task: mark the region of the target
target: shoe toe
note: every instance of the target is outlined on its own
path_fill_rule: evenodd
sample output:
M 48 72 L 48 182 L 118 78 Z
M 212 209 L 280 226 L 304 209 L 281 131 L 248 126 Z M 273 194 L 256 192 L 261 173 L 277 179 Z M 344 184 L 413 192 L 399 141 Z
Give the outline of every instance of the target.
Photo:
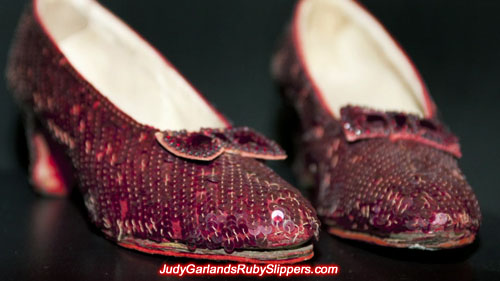
M 291 186 L 260 161 L 227 153 L 205 165 L 182 162 L 184 166 L 178 165 L 181 170 L 195 170 L 189 177 L 169 177 L 185 187 L 174 192 L 170 187 L 163 201 L 163 217 L 161 225 L 165 226 L 162 232 L 162 241 L 175 241 L 185 244 L 192 250 L 199 249 L 223 249 L 227 254 L 237 250 L 244 250 L 290 248 L 305 243 L 318 234 L 319 224 L 315 211 L 307 200 L 301 195 L 299 191 Z
M 229 160 L 234 165 L 232 178 L 217 183 L 212 190 L 216 193 L 211 197 L 215 200 L 212 208 L 210 205 L 200 224 L 206 235 L 206 243 L 211 247 L 217 247 L 219 243 L 228 252 L 238 249 L 247 249 L 252 248 L 267 249 L 288 248 L 300 245 L 308 241 L 313 237 L 318 235 L 319 223 L 314 210 L 310 204 L 299 192 L 262 163 L 253 159 L 236 156 L 229 156 L 225 155 L 222 160 Z M 215 238 L 220 233 L 221 237 Z
M 361 232 L 384 239 L 395 246 L 434 247 L 458 246 L 459 244 L 472 241 L 479 227 L 481 216 L 477 199 L 458 166 L 456 159 L 449 154 L 412 141 L 392 141 L 380 139 L 356 143 L 334 172 L 336 176 L 324 200 L 320 200 L 319 213 L 326 216 L 329 221 L 349 231 Z

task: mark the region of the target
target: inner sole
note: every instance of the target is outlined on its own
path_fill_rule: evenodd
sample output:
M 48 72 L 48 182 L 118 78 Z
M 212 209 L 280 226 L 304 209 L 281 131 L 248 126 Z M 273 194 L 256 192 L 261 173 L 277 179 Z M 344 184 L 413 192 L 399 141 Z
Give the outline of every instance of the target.
M 37 0 L 36 4 L 39 17 L 45 27 L 69 61 L 86 80 L 120 109 L 140 123 L 155 127 L 161 130 L 176 130 L 185 129 L 189 131 L 196 131 L 203 127 L 220 128 L 226 127 L 225 123 L 219 116 L 199 95 L 180 74 L 163 59 L 153 48 L 120 20 L 96 2 L 91 0 Z
M 315 83 L 319 88 L 327 104 L 335 115 L 339 115 L 340 108 L 347 105 L 358 105 L 386 111 L 390 110 L 411 113 L 421 116 L 425 115 L 424 98 L 422 86 L 411 65 L 406 57 L 379 24 L 353 1 L 345 0 L 307 0 L 302 2 L 298 16 L 299 41 L 302 46 L 306 64 Z

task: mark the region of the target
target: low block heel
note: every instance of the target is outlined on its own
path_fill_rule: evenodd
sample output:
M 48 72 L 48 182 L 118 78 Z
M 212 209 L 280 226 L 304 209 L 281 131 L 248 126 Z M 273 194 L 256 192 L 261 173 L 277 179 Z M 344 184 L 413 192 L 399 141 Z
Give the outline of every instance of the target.
M 74 181 L 73 179 L 71 162 L 64 153 L 63 147 L 54 141 L 36 118 L 31 114 L 25 114 L 25 124 L 26 134 L 30 155 L 30 165 L 29 169 L 30 177 L 30 181 L 35 191 L 43 195 L 59 197 L 63 197 L 68 194 Z

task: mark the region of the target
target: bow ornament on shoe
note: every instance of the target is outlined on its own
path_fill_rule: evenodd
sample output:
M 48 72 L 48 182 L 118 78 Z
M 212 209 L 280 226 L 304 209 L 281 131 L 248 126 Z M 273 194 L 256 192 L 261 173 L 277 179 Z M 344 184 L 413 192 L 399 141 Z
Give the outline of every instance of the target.
M 238 154 L 244 157 L 250 157 L 259 159 L 274 160 L 281 160 L 286 158 L 285 152 L 278 144 L 259 133 L 247 127 L 238 127 L 236 128 L 220 128 L 222 129 L 203 128 L 195 132 L 189 132 L 184 130 L 178 131 L 167 131 L 157 132 L 155 136 L 157 140 L 166 150 L 179 157 L 187 159 L 203 161 L 212 161 L 225 152 Z
M 365 139 L 382 137 L 386 137 L 393 141 L 402 139 L 415 141 L 449 153 L 459 158 L 461 157 L 461 153 L 458 138 L 454 135 L 442 124 L 437 120 L 426 118 L 421 118 L 416 115 L 396 112 L 384 112 L 362 107 L 354 106 L 341 107 L 341 121 L 344 134 L 349 142 Z

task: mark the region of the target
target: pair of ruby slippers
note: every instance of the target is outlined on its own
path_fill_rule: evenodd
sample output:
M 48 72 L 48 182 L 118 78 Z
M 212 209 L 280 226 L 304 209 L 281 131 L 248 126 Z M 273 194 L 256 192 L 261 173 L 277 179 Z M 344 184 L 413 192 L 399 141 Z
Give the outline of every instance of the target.
M 185 257 L 252 262 L 297 262 L 313 257 L 312 239 L 318 236 L 320 226 L 315 210 L 302 195 L 259 160 L 281 160 L 287 156 L 276 143 L 247 127 L 232 127 L 228 120 L 205 100 L 159 53 L 124 23 L 96 2 L 87 0 L 34 0 L 21 19 L 10 56 L 7 78 L 25 115 L 31 154 L 31 180 L 37 191 L 52 195 L 65 195 L 75 175 L 92 221 L 110 239 L 125 247 L 149 253 Z M 355 2 L 347 0 L 302 0 L 296 7 L 291 27 L 273 62 L 273 74 L 284 89 L 284 95 L 295 107 L 301 119 L 300 173 L 313 179 L 317 188 L 316 209 L 329 232 L 338 236 L 386 246 L 431 249 L 451 248 L 472 243 L 478 230 L 481 217 L 478 203 L 456 162 L 461 155 L 457 138 L 436 118 L 436 108 L 413 64 L 379 23 Z

